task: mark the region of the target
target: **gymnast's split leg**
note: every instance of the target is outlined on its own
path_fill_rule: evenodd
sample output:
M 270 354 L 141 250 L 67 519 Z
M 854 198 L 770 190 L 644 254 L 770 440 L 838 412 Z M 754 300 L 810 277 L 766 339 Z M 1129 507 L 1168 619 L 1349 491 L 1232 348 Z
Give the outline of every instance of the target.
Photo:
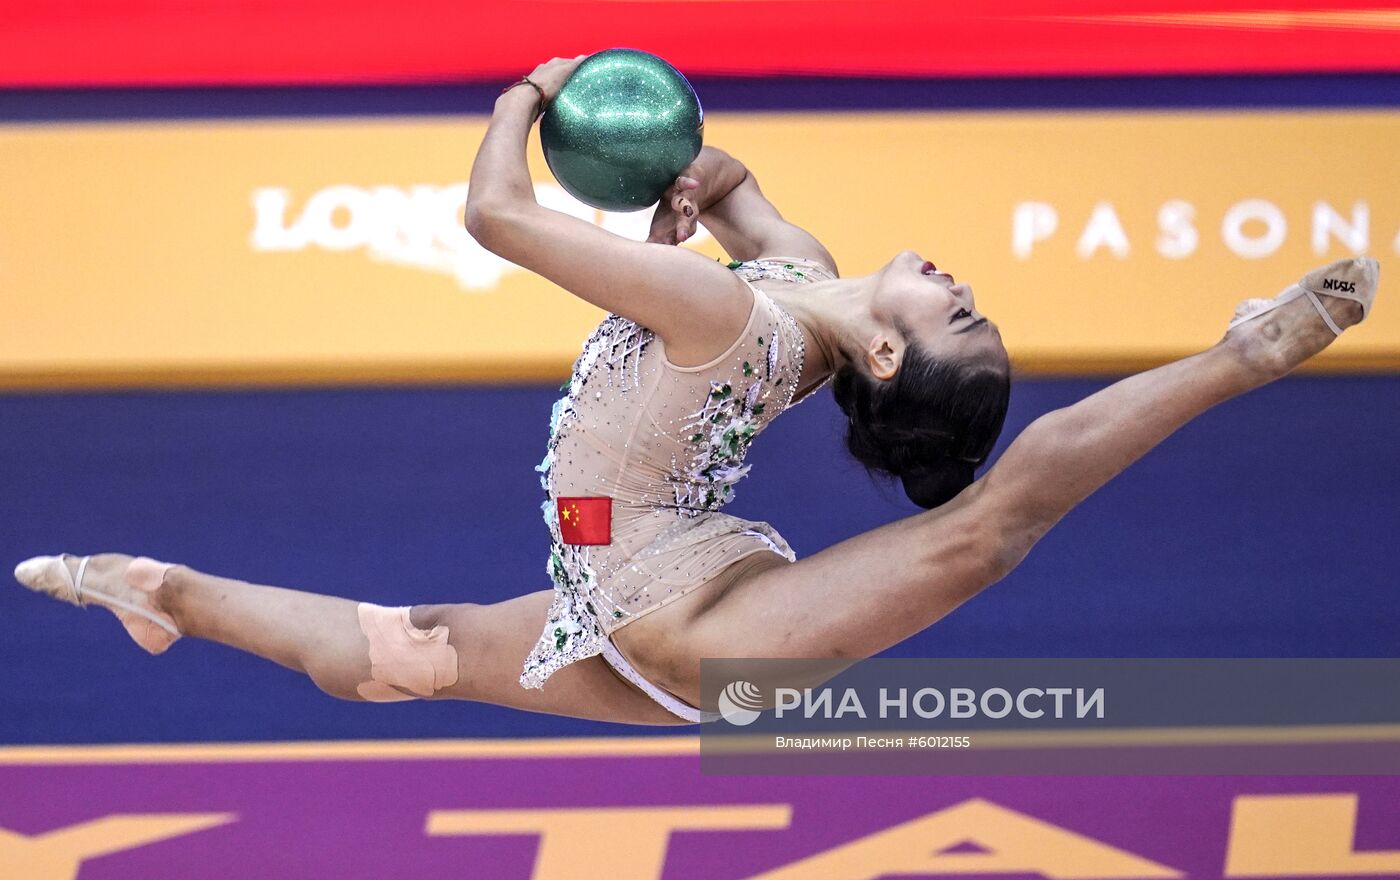
M 1252 300 L 1242 303 L 1226 336 L 1208 351 L 1122 380 L 1076 404 L 1040 417 L 1016 438 L 988 473 L 948 504 L 847 540 L 799 562 L 777 565 L 707 601 L 688 623 L 687 652 L 657 672 L 662 684 L 685 699 L 699 698 L 698 659 L 708 657 L 867 658 L 923 630 L 1011 571 L 1039 539 L 1079 502 L 1188 422 L 1219 403 L 1280 378 L 1330 344 L 1341 330 L 1360 321 L 1377 283 L 1378 266 L 1373 259 L 1341 261 L 1316 271 L 1272 301 Z M 1359 293 L 1356 298 L 1303 293 L 1299 288 L 1328 289 L 1323 275 L 1341 277 Z

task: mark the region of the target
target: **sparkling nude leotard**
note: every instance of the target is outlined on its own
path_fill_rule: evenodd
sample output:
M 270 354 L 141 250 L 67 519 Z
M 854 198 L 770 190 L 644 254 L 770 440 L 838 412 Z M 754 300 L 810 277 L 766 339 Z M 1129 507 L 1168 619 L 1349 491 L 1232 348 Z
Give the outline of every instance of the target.
M 796 320 L 753 284 L 754 303 L 745 329 L 725 352 L 702 366 L 678 367 L 668 361 L 662 340 L 633 321 L 610 314 L 588 339 L 553 414 L 547 454 L 538 468 L 546 497 L 543 509 L 552 544 L 547 569 L 556 591 L 541 638 L 525 660 L 521 686 L 536 689 L 564 665 L 600 654 L 660 702 L 666 702 L 621 659 L 608 637 L 617 629 L 687 594 L 742 558 L 767 551 L 794 560 L 793 551 L 773 527 L 719 512 L 734 496 L 734 485 L 749 471 L 743 460 L 753 438 L 792 403 L 803 364 L 804 340 Z M 567 544 L 562 541 L 556 498 L 599 497 L 611 498 L 611 543 L 598 545 Z M 792 258 L 729 264 L 747 282 L 770 278 L 799 283 L 831 279 L 830 272 L 816 263 Z

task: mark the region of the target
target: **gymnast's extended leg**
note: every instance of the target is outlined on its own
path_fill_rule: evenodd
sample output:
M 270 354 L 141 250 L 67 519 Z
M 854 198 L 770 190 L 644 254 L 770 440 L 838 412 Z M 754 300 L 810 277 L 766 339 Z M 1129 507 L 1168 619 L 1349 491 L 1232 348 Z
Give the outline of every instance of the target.
M 1127 378 L 1070 407 L 1044 415 L 1022 432 L 987 475 L 946 505 L 852 538 L 800 562 L 773 566 L 696 606 L 686 631 L 689 654 L 649 670 L 676 694 L 694 700 L 698 695 L 698 661 L 705 657 L 868 657 L 920 631 L 1008 573 L 1055 523 L 1087 496 L 1193 418 L 1225 400 L 1279 378 L 1336 338 L 1307 300 L 1300 297 L 1230 331 L 1220 343 L 1201 354 Z M 1340 328 L 1356 323 L 1363 315 L 1359 303 L 1325 294 L 1320 301 Z M 1375 285 L 1375 263 L 1354 262 L 1357 284 Z
M 323 691 L 343 699 L 385 702 L 418 698 L 475 700 L 560 715 L 644 724 L 683 723 L 631 685 L 618 678 L 599 656 L 559 669 L 543 689 L 526 690 L 517 683 L 523 659 L 536 642 L 553 594 L 543 590 L 491 605 L 460 604 L 391 609 L 345 599 L 209 575 L 181 565 L 156 570 L 146 561 L 133 568 L 152 572 L 152 583 L 134 587 L 126 576 L 133 557 L 120 554 L 92 555 L 81 578 L 86 588 L 160 615 L 182 634 L 216 641 L 257 655 L 308 675 Z M 30 588 L 65 599 L 78 573 L 78 557 L 39 561 L 15 575 Z M 174 637 L 139 616 L 117 609 L 119 617 L 142 646 L 160 653 Z

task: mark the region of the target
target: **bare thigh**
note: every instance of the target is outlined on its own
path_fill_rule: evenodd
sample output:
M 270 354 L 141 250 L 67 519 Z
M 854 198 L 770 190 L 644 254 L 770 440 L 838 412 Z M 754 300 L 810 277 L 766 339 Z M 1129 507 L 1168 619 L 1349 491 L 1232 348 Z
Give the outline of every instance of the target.
M 903 640 L 953 609 L 983 587 L 981 570 L 956 557 L 971 539 L 956 533 L 967 524 L 969 501 L 960 499 L 945 507 L 862 534 L 794 564 L 773 553 L 756 554 L 735 564 L 691 593 L 615 632 L 614 640 L 623 654 L 647 679 L 693 705 L 700 705 L 700 661 L 713 658 L 864 658 Z M 940 553 L 928 549 L 937 522 L 948 536 Z M 936 582 L 928 577 L 929 568 L 942 562 L 945 569 Z
M 613 632 L 611 638 L 619 653 L 649 682 L 698 707 L 698 663 L 701 656 L 735 656 L 697 653 L 695 635 L 696 625 L 733 586 L 775 566 L 788 566 L 788 561 L 775 553 L 762 551 L 737 560 L 679 598 L 649 612 Z
M 524 689 L 518 682 L 524 660 L 540 636 L 553 595 L 552 591 L 539 591 L 491 605 L 422 606 L 414 609 L 414 624 L 420 626 L 447 625 L 451 642 L 460 654 L 463 673 L 458 684 L 438 694 L 439 699 L 470 699 L 526 710 L 587 719 L 639 724 L 670 725 L 688 723 L 667 711 L 629 682 L 619 677 L 601 656 L 593 656 L 556 670 L 541 689 Z
M 981 543 L 985 532 L 975 524 L 975 489 L 944 507 L 886 525 L 843 542 L 793 564 L 782 560 L 758 568 L 717 594 L 688 621 L 684 640 L 679 640 L 671 685 L 675 693 L 692 702 L 699 698 L 699 665 L 704 658 L 764 658 L 859 659 L 878 653 L 934 623 L 994 581 L 992 556 Z

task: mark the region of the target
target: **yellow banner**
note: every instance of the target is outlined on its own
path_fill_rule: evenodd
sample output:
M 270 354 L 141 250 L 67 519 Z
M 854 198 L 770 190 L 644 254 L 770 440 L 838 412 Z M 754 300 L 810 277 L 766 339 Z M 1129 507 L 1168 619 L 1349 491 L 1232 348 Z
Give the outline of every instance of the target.
M 0 385 L 12 387 L 144 383 L 371 381 L 562 376 L 599 313 L 546 282 L 495 258 L 469 239 L 460 223 L 468 170 L 486 122 L 483 118 L 0 126 Z M 1185 113 L 1075 113 L 709 114 L 706 137 L 749 163 L 780 210 L 824 240 L 846 276 L 875 270 L 897 250 L 910 246 L 975 286 L 980 308 L 1000 324 L 1017 366 L 1026 372 L 1134 369 L 1197 350 L 1218 338 L 1238 299 L 1272 295 L 1317 263 L 1364 251 L 1381 257 L 1386 288 L 1400 261 L 1400 112 Z M 1322 363 L 1341 368 L 1400 368 L 1400 308 L 1383 290 L 1374 317 L 1327 353 Z M 540 201 L 641 239 L 648 214 L 605 215 L 572 202 L 553 181 L 532 144 L 532 168 Z M 716 242 L 702 237 L 692 246 L 719 257 Z

